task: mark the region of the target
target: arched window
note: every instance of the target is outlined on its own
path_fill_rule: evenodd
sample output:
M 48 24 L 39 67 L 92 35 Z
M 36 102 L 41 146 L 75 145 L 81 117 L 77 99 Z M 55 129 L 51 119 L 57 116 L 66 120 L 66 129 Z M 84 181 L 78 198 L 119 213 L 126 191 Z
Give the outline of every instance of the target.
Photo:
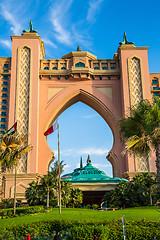
M 8 73 L 10 71 L 6 70 L 3 70 L 3 73 Z
M 5 129 L 5 124 L 0 124 L 0 128 L 2 129 Z
M 85 67 L 85 64 L 81 62 L 79 62 L 75 64 L 75 67 Z
M 106 67 L 102 67 L 103 70 L 107 70 L 109 68 Z
M 117 68 L 115 67 L 111 67 L 111 70 L 115 70 Z
M 49 70 L 49 67 L 44 67 L 44 70 Z
M 158 79 L 153 79 L 152 82 L 153 86 L 155 84 L 158 84 Z
M 8 96 L 6 93 L 2 93 L 2 98 L 7 98 Z
M 7 81 L 3 81 L 2 87 L 3 86 L 8 86 L 8 82 Z
M 1 112 L 1 116 L 6 116 L 6 112 Z
M 57 67 L 53 67 L 52 70 L 57 70 Z
M 8 88 L 4 87 L 2 88 L 2 92 L 8 92 Z
M 1 108 L 1 110 L 7 110 L 7 107 L 4 105 L 2 105 Z
M 10 66 L 8 64 L 4 64 L 3 68 L 8 68 Z
M 6 122 L 6 118 L 1 118 L 1 122 Z
M 94 70 L 99 70 L 99 67 L 94 67 Z
M 7 99 L 2 99 L 2 103 L 1 101 L 2 104 L 7 104 Z
M 66 68 L 64 67 L 62 67 L 61 70 L 66 70 Z

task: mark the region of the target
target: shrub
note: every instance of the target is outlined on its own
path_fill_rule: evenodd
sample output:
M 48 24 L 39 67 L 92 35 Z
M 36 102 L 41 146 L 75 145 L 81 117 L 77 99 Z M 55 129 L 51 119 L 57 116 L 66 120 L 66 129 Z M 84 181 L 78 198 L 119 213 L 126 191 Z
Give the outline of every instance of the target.
M 32 239 L 41 240 L 45 239 L 52 240 L 57 230 L 59 231 L 62 239 L 69 240 L 85 240 L 83 239 L 92 240 L 93 238 L 93 234 L 97 234 L 98 240 L 123 240 L 123 234 L 122 219 L 117 220 L 98 222 L 84 222 L 74 221 L 60 220 L 42 221 L 31 223 L 15 226 L 12 225 L 5 228 L 0 227 L 0 239 L 5 239 L 9 240 L 14 239 L 23 239 L 30 234 L 34 238 Z M 148 221 L 142 220 L 144 221 L 134 221 L 126 222 L 125 228 L 126 230 L 126 240 L 138 240 L 151 239 L 154 235 L 160 240 L 160 222 L 152 221 Z
M 99 207 L 99 205 L 97 204 L 92 204 L 92 208 L 94 209 L 98 209 Z
M 2 201 L 0 203 L 0 209 L 4 209 L 13 208 L 14 204 L 14 199 L 13 198 L 10 198 L 6 199 L 2 199 Z M 22 201 L 20 200 L 16 200 L 16 207 L 21 207 L 22 205 Z

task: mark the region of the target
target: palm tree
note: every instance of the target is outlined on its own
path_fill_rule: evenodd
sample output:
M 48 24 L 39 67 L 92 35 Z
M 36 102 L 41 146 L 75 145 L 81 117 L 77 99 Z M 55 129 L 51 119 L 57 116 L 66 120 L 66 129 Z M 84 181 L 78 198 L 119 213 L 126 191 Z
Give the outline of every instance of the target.
M 40 200 L 40 184 L 39 186 L 38 181 L 34 182 L 36 181 L 31 181 L 33 182 L 29 183 L 29 187 L 27 188 L 25 192 L 25 196 L 27 200 L 27 203 L 30 205 L 34 206 L 39 205 L 41 201 Z
M 83 195 L 81 190 L 77 188 L 76 189 L 72 189 L 72 199 L 73 209 L 75 205 L 75 204 L 79 204 L 83 202 Z
M 139 174 L 134 177 L 133 178 L 132 183 L 133 187 L 136 187 L 140 189 L 140 186 L 142 186 L 144 192 L 148 192 L 149 194 L 150 202 L 151 206 L 153 204 L 152 197 L 152 193 L 154 189 L 154 186 L 157 182 L 157 180 L 155 176 L 153 174 L 153 178 L 152 175 L 150 173 L 144 172 L 143 174 Z M 144 196 L 144 193 L 143 194 Z
M 32 146 L 31 145 L 27 145 L 26 140 L 27 142 L 27 135 L 18 135 L 12 134 L 14 135 L 3 134 L 5 135 L 1 135 L 0 152 L 0 158 L 1 164 L 5 172 L 6 169 L 11 169 L 13 165 L 15 170 L 15 171 L 14 198 L 14 216 L 16 213 L 16 184 L 17 172 L 17 168 L 19 161 L 23 155 L 29 152 L 32 148 Z
M 135 155 L 140 156 L 148 157 L 148 156 L 151 151 L 151 147 L 153 147 L 156 152 L 156 160 L 157 174 L 159 193 L 160 191 L 160 99 L 156 99 L 158 100 L 154 103 L 152 104 L 147 100 L 142 100 L 138 105 L 131 108 L 130 116 L 120 120 L 120 132 L 122 137 L 122 141 L 124 141 L 125 145 L 125 151 Z
M 61 186 L 62 197 L 62 201 L 66 209 L 66 205 L 71 201 L 72 185 L 71 182 L 66 180 L 64 181 L 62 181 Z
M 55 188 L 57 193 L 58 204 L 59 206 L 59 165 L 58 161 L 55 161 L 54 163 L 54 167 L 51 167 L 51 171 L 50 172 L 53 176 L 55 184 Z M 60 175 L 64 170 L 64 166 L 67 164 L 63 164 L 63 161 L 62 160 L 60 163 Z
M 46 176 L 45 174 L 41 179 L 40 183 L 42 186 L 44 191 L 47 190 L 47 209 L 49 206 L 49 201 L 50 191 L 53 191 L 53 189 L 55 185 L 54 178 L 53 179 L 53 174 L 50 172 L 48 172 Z

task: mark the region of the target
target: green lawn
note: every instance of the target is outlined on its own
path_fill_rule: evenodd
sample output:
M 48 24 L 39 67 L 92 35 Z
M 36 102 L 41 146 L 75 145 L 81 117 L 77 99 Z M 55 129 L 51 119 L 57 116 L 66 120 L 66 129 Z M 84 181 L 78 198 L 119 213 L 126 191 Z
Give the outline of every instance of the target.
M 139 220 L 144 219 L 153 220 L 157 221 L 160 220 L 160 208 L 156 207 L 138 207 L 136 208 L 130 208 L 121 210 L 111 211 L 100 211 L 96 210 L 80 209 L 72 209 L 70 208 L 66 209 L 62 209 L 62 213 L 63 214 L 59 215 L 59 210 L 54 208 L 52 212 L 44 213 L 39 213 L 34 215 L 11 218 L 5 219 L 0 219 L 0 226 L 4 226 L 13 225 L 13 224 L 18 225 L 26 223 L 37 222 L 43 220 L 50 220 L 61 219 L 79 221 L 102 221 L 106 220 L 119 219 L 123 216 L 125 217 L 125 220 Z

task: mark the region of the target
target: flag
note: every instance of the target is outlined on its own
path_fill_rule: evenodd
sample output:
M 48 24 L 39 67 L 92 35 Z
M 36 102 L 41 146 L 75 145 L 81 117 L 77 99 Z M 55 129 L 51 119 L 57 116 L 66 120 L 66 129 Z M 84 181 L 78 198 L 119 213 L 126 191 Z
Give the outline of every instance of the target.
M 9 134 L 14 134 L 17 130 L 17 122 L 15 123 L 14 124 L 6 133 Z
M 52 126 L 44 133 L 45 136 L 49 135 L 55 131 L 57 128 L 58 130 L 58 120 L 56 120 Z

